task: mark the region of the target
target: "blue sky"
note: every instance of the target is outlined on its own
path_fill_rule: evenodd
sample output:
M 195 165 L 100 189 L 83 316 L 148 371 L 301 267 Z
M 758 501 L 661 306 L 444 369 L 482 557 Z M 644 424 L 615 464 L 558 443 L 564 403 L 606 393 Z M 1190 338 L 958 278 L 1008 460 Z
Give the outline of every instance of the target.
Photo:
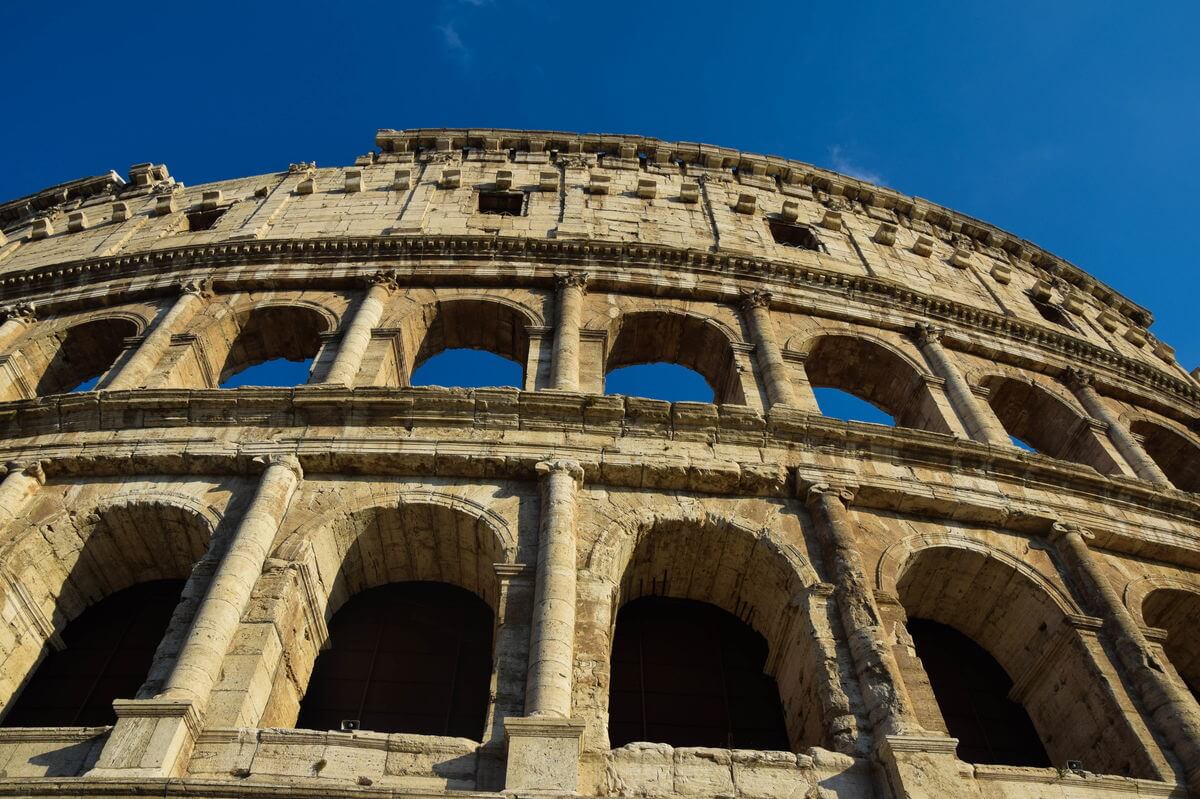
M 590 4 L 533 0 L 437 0 L 392 3 L 110 3 L 12 4 L 3 11 L 6 124 L 0 126 L 0 198 L 9 199 L 55 183 L 144 161 L 164 162 L 186 184 L 280 169 L 299 159 L 338 166 L 371 149 L 376 127 L 485 126 L 638 133 L 676 140 L 702 141 L 809 161 L 931 199 L 1014 231 L 1081 266 L 1155 312 L 1154 332 L 1176 346 L 1185 367 L 1200 366 L 1200 339 L 1192 323 L 1200 290 L 1193 216 L 1200 175 L 1200 46 L 1200 4 L 1087 2 L 763 3 L 658 2 Z

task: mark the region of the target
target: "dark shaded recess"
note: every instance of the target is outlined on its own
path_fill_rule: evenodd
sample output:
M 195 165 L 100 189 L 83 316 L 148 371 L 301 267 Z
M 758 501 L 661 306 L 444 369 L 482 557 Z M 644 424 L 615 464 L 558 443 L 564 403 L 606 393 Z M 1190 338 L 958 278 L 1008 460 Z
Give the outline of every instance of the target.
M 297 728 L 336 731 L 344 720 L 357 720 L 362 730 L 462 737 L 480 741 L 484 728 L 491 672 L 493 615 L 486 603 L 466 590 L 443 583 L 409 582 L 385 585 L 362 592 L 348 601 L 331 620 L 329 646 L 318 658 L 298 715 Z
M 35 390 L 36 395 L 46 395 L 69 391 L 83 383 L 100 376 L 110 369 L 123 350 L 125 339 L 137 335 L 137 328 L 130 320 L 111 318 L 98 320 L 77 325 L 57 334 L 61 342 L 38 381 Z
M 1191 439 L 1167 427 L 1142 420 L 1131 422 L 1130 429 L 1134 434 L 1142 437 L 1146 451 L 1177 489 L 1192 492 L 1200 492 L 1200 447 Z
M 1022 706 L 1008 698 L 1013 682 L 990 654 L 968 637 L 949 626 L 923 619 L 910 619 L 907 626 L 927 675 L 950 735 L 959 739 L 958 758 L 970 763 L 1036 767 L 1049 767 L 1050 761 L 1031 719 Z
M 776 682 L 763 671 L 769 649 L 764 638 L 733 615 L 708 603 L 675 598 L 645 597 L 627 603 L 618 614 L 613 647 L 609 722 L 610 742 L 615 748 L 634 741 L 665 743 L 674 746 L 695 746 L 786 751 L 790 748 Z
M 185 583 L 181 580 L 162 580 L 138 584 L 115 593 L 88 608 L 66 627 L 62 635 L 65 648 L 47 655 L 22 691 L 2 722 L 4 727 L 99 726 L 115 724 L 116 717 L 111 704 L 116 699 L 132 699 L 147 678 L 155 651 L 163 637 Z
M 768 224 L 771 233 L 776 243 L 795 248 L 816 251 L 820 251 L 820 241 L 810 227 L 806 225 L 792 223 L 781 220 L 769 220 Z
M 327 320 L 317 311 L 303 307 L 269 306 L 252 310 L 241 322 L 240 330 L 233 342 L 221 370 L 218 384 L 222 384 L 234 375 L 256 364 L 280 358 L 290 361 L 302 361 L 315 358 L 321 346 L 320 334 L 327 332 Z
M 490 214 L 513 216 L 523 216 L 524 194 L 520 192 L 487 191 L 479 193 L 479 212 Z

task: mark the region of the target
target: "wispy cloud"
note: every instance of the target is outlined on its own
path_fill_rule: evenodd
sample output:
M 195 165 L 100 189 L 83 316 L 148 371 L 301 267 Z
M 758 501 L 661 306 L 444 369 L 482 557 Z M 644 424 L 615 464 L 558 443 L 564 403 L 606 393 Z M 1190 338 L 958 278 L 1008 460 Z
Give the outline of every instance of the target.
M 436 27 L 442 36 L 443 44 L 449 53 L 457 57 L 464 66 L 470 63 L 472 53 L 463 40 L 456 27 L 455 22 L 446 22 Z
M 886 180 L 882 174 L 861 165 L 847 155 L 841 145 L 834 145 L 829 149 L 832 168 L 836 171 L 873 184 L 886 184 Z
M 473 48 L 464 40 L 459 28 L 459 22 L 469 18 L 470 14 L 492 4 L 493 0 L 446 0 L 442 3 L 445 22 L 436 26 L 446 52 L 457 60 L 464 69 L 470 66 L 473 55 Z

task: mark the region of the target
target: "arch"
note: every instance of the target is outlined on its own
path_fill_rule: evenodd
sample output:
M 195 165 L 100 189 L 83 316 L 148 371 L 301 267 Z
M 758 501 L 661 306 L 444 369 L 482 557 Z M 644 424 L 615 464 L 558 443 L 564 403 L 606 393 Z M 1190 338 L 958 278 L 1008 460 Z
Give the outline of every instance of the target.
M 982 377 L 979 384 L 988 391 L 988 402 L 1008 434 L 1026 443 L 1043 455 L 1089 466 L 1104 474 L 1122 474 L 1121 468 L 1112 455 L 1104 448 L 1085 415 L 1069 401 L 1032 379 L 1019 379 L 1011 376 L 993 373 Z
M 80 320 L 49 333 L 31 338 L 13 354 L 13 366 L 19 371 L 19 378 L 10 381 L 0 395 L 0 399 L 16 399 L 28 396 L 40 396 L 67 392 L 88 381 L 102 378 L 114 365 L 125 349 L 125 340 L 138 336 L 146 323 L 138 315 L 127 313 L 111 313 Z
M 1133 419 L 1129 424 L 1130 431 L 1141 438 L 1146 452 L 1162 470 L 1177 489 L 1190 492 L 1200 492 L 1200 446 L 1193 437 L 1165 424 L 1156 423 L 1146 419 Z
M 461 588 L 442 583 L 406 582 L 386 584 L 362 591 L 347 602 L 331 619 L 329 645 L 318 658 L 301 705 L 297 726 L 309 729 L 340 729 L 343 719 L 354 719 L 360 729 L 378 732 L 438 735 L 481 740 L 487 713 L 494 613 L 479 597 Z
M 820 670 L 827 667 L 813 634 L 805 632 L 813 622 L 802 615 L 808 589 L 819 582 L 814 570 L 800 551 L 769 528 L 757 528 L 737 518 L 706 511 L 701 506 L 680 507 L 671 512 L 642 511 L 621 519 L 604 532 L 587 557 L 587 573 L 617 587 L 615 609 L 643 597 L 664 597 L 706 603 L 734 616 L 768 642 L 766 673 L 778 682 L 787 731 L 793 750 L 812 745 L 832 745 L 834 732 L 827 712 Z
M 1065 613 L 1061 594 L 1044 590 L 1046 580 L 1031 578 L 1031 572 L 992 548 L 931 541 L 927 546 L 910 547 L 900 564 L 895 584 L 896 595 L 909 620 L 922 619 L 948 626 L 970 639 L 998 663 L 1013 685 L 1008 697 L 1024 706 L 1052 763 L 1081 758 L 1097 772 L 1151 778 L 1156 771 L 1134 729 L 1130 727 L 1110 686 L 1111 680 L 1074 624 L 1077 615 Z M 931 710 L 945 700 L 935 694 L 936 702 L 915 701 L 923 727 L 945 730 L 943 717 L 955 711 L 949 706 L 935 717 Z M 929 679 L 921 669 L 905 674 L 910 694 L 929 690 Z
M 506 298 L 475 295 L 456 295 L 424 304 L 400 320 L 400 371 L 403 384 L 410 385 L 412 373 L 427 360 L 446 350 L 455 349 L 483 350 L 517 363 L 525 375 L 528 366 L 530 346 L 529 328 L 540 325 L 540 317 L 523 305 Z
M 1144 578 L 1127 586 L 1124 599 L 1131 610 L 1146 626 L 1159 628 L 1166 631 L 1167 635 L 1163 648 L 1167 658 L 1191 693 L 1200 701 L 1200 636 L 1196 632 L 1195 620 L 1200 617 L 1200 587 L 1179 580 L 1167 578 Z
M 616 330 L 610 331 L 609 346 L 604 369 L 606 373 L 623 367 L 662 362 L 673 363 L 690 369 L 701 375 L 712 389 L 715 403 L 725 404 L 746 404 L 746 398 L 734 349 L 738 339 L 730 329 L 710 317 L 679 311 L 656 310 L 627 312 L 612 322 Z
M 0 702 L 8 704 L 67 626 L 94 604 L 131 586 L 162 580 L 193 580 L 193 566 L 213 553 L 209 545 L 221 516 L 195 499 L 184 501 L 169 492 L 132 492 L 105 499 L 81 511 L 65 510 L 37 524 L 30 524 L 4 541 L 0 554 L 5 579 L 0 582 L 0 607 L 22 621 L 28 634 L 0 645 Z M 169 637 L 164 638 L 155 656 L 143 690 L 151 694 L 166 676 L 203 588 L 201 583 L 189 583 L 182 600 L 174 608 Z
M 892 417 L 898 426 L 928 430 L 934 432 L 952 434 L 953 430 L 938 407 L 929 385 L 930 375 L 906 355 L 886 342 L 872 336 L 859 334 L 826 333 L 810 339 L 801 346 L 808 380 L 814 388 L 833 388 L 849 393 L 874 405 Z
M 306 301 L 281 302 L 267 301 L 237 310 L 232 316 L 235 329 L 217 369 L 216 382 L 218 386 L 234 375 L 248 368 L 267 361 L 279 359 L 295 361 L 316 360 L 322 347 L 322 336 L 335 329 L 336 318 L 329 310 L 318 304 Z

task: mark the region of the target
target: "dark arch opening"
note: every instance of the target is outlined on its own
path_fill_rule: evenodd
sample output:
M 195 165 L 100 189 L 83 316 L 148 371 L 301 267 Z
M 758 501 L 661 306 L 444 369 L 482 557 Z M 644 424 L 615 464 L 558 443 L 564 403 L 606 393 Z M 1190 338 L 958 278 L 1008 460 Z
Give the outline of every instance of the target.
M 609 737 L 614 748 L 639 740 L 673 745 L 772 750 L 789 750 L 789 741 L 776 682 L 763 672 L 769 648 L 764 638 L 733 615 L 711 604 L 693 600 L 659 597 L 643 597 L 627 603 L 618 613 L 613 644 L 609 715 Z
M 1065 402 L 1046 390 L 1026 381 L 992 375 L 982 381 L 983 387 L 989 389 L 988 402 L 1008 434 L 1041 454 L 1090 466 L 1105 474 L 1120 474 L 1120 467 L 1098 442 L 1082 415 Z
M 1022 706 L 1008 698 L 1013 682 L 999 663 L 984 649 L 967 636 L 949 626 L 924 619 L 910 618 L 907 627 L 925 670 L 950 735 L 959 739 L 957 750 L 959 759 L 972 763 L 1038 767 L 1050 766 L 1050 761 L 1030 717 Z
M 1130 425 L 1131 431 L 1142 438 L 1145 450 L 1166 475 L 1173 485 L 1183 491 L 1200 492 L 1200 447 L 1187 437 L 1164 426 L 1138 419 Z
M 820 338 L 810 349 L 805 361 L 805 368 L 809 381 L 814 388 L 837 389 L 872 405 L 894 420 L 896 425 L 942 433 L 952 433 L 939 411 L 922 374 L 910 363 L 885 347 L 869 340 L 847 335 L 828 335 Z
M 132 699 L 146 680 L 154 655 L 179 600 L 184 584 L 183 580 L 158 580 L 139 584 L 119 591 L 92 605 L 66 626 L 61 637 L 65 648 L 48 654 L 10 707 L 3 721 L 4 727 L 101 726 L 115 724 L 116 718 L 112 705 L 114 699 Z
M 315 310 L 301 306 L 269 306 L 251 310 L 240 322 L 240 329 L 230 348 L 221 369 L 218 385 L 222 387 L 233 387 L 237 385 L 295 385 L 307 382 L 311 366 L 321 347 L 321 334 L 327 332 L 327 322 L 324 316 Z M 284 370 L 273 373 L 271 368 L 276 361 L 299 362 L 309 366 L 303 370 L 303 378 L 293 383 L 284 382 L 279 376 L 286 375 L 289 381 L 300 377 L 299 370 Z M 254 375 L 246 374 L 250 369 L 261 365 L 265 368 L 254 371 L 264 382 L 254 382 Z M 236 375 L 239 379 L 231 382 Z
M 1147 595 L 1142 606 L 1143 617 L 1147 625 L 1166 630 L 1168 635 L 1163 647 L 1166 655 L 1190 692 L 1200 702 L 1200 637 L 1196 633 L 1196 619 L 1200 617 L 1200 594 L 1176 589 L 1158 589 Z
M 107 318 L 76 325 L 32 345 L 25 354 L 27 359 L 34 363 L 44 360 L 46 364 L 35 387 L 36 394 L 45 395 L 91 388 L 112 366 L 123 350 L 125 339 L 137 335 L 137 327 L 133 322 L 122 318 Z
M 622 317 L 619 328 L 609 350 L 605 366 L 607 375 L 625 367 L 645 365 L 673 364 L 690 370 L 703 378 L 717 403 L 745 404 L 746 400 L 741 384 L 733 348 L 728 338 L 715 323 L 704 318 L 682 313 L 653 311 L 629 313 Z M 647 396 L 639 391 L 629 393 L 638 396 Z
M 319 655 L 300 708 L 297 728 L 324 730 L 340 730 L 343 721 L 354 720 L 364 730 L 450 736 L 481 740 L 489 697 L 491 668 L 493 613 L 486 603 L 467 590 L 444 583 L 407 582 L 388 584 L 363 591 L 346 602 L 331 620 L 328 647 Z
M 673 402 L 682 401 L 712 403 L 714 399 L 713 389 L 701 374 L 692 369 L 673 363 L 657 362 L 623 367 L 610 371 L 605 378 L 605 394 L 634 396 Z
M 465 388 L 504 387 L 522 388 L 523 380 L 523 365 L 502 356 L 484 350 L 468 349 L 446 349 L 424 361 L 412 374 L 411 386 L 435 386 Z
M 529 350 L 528 318 L 515 308 L 504 303 L 485 300 L 460 299 L 443 301 L 426 307 L 418 322 L 423 319 L 426 327 L 417 334 L 421 337 L 409 367 L 409 384 L 416 385 L 415 378 L 425 365 L 439 355 L 459 351 L 477 351 L 499 357 L 517 365 L 520 376 L 511 384 L 521 388 L 524 383 L 524 372 Z M 482 387 L 478 385 L 468 386 L 469 380 L 437 384 L 461 387 Z M 471 357 L 463 354 L 450 354 L 451 362 Z M 488 383 L 488 385 L 506 385 L 499 383 Z

